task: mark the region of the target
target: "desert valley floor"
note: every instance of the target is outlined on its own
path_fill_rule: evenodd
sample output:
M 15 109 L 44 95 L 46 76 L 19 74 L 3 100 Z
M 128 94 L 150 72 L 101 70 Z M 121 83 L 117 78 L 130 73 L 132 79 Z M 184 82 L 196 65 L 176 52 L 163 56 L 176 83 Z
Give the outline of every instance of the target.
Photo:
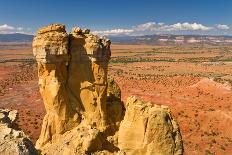
M 162 46 L 140 45 L 122 45 L 112 44 L 112 57 L 110 62 L 108 74 L 115 79 L 121 88 L 123 101 L 126 101 L 128 96 L 134 95 L 158 105 L 166 105 L 171 108 L 173 116 L 179 123 L 184 142 L 185 155 L 213 154 L 222 155 L 232 155 L 232 92 L 231 88 L 232 82 L 232 47 L 226 46 L 209 46 L 205 45 L 197 46 Z M 37 140 L 40 133 L 41 125 L 45 111 L 42 99 L 39 93 L 36 64 L 30 47 L 18 48 L 17 47 L 10 49 L 0 47 L 0 108 L 16 109 L 19 113 L 19 117 L 17 123 L 19 128 L 29 135 L 33 142 Z

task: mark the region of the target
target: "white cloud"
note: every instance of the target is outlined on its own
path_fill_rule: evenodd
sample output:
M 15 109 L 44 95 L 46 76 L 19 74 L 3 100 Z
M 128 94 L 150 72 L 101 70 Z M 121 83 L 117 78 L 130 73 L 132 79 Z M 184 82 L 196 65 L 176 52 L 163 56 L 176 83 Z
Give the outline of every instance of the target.
M 179 23 L 168 26 L 170 28 L 167 30 L 172 31 L 185 31 L 187 30 L 194 31 L 198 30 L 203 31 L 207 31 L 212 29 L 212 27 L 208 27 L 198 23 L 190 23 L 186 22 L 184 23 Z
M 17 30 L 22 31 L 24 29 L 22 27 L 18 27 Z
M 0 25 L 0 34 L 4 34 L 19 33 L 28 34 L 32 34 L 31 31 L 32 30 L 25 29 L 22 27 L 17 27 L 6 24 L 2 24 L 4 25 Z
M 165 24 L 161 22 L 162 23 L 158 23 L 159 26 L 163 26 Z
M 221 24 L 217 24 L 216 26 L 217 28 L 223 30 L 227 30 L 231 28 L 227 25 Z
M 135 31 L 131 29 L 113 29 L 111 30 L 99 31 L 95 31 L 92 33 L 100 35 L 107 35 L 105 36 L 113 35 L 111 36 L 116 35 L 128 35 L 132 33 L 133 32 Z
M 212 29 L 212 27 L 208 27 L 201 24 L 195 23 L 186 23 L 188 22 L 182 23 L 178 23 L 170 25 L 165 25 L 164 23 L 160 23 L 156 24 L 155 22 L 147 22 L 149 23 L 142 24 L 135 27 L 134 28 L 135 30 L 140 31 L 188 31 L 186 30 L 192 31 L 196 31 L 198 30 L 203 31 L 207 31 Z
M 158 23 L 158 25 L 154 22 L 149 22 L 147 23 L 141 24 L 134 27 L 133 26 L 134 30 L 139 31 L 149 31 L 147 30 L 151 31 L 154 30 L 158 28 L 158 26 L 163 26 L 162 24 L 160 25 Z
M 3 24 L 5 25 L 0 25 L 0 31 L 5 31 L 14 30 L 15 28 L 15 27 L 7 25 L 8 24 Z
M 158 34 L 224 34 L 225 30 L 229 29 L 229 26 L 221 24 L 216 25 L 212 26 L 207 26 L 200 23 L 191 23 L 187 22 L 171 24 L 160 23 L 152 22 L 147 22 L 147 23 L 136 25 L 129 29 L 116 29 L 101 31 L 95 31 L 94 33 L 96 34 L 110 36 L 116 36 L 129 35 L 134 36 Z

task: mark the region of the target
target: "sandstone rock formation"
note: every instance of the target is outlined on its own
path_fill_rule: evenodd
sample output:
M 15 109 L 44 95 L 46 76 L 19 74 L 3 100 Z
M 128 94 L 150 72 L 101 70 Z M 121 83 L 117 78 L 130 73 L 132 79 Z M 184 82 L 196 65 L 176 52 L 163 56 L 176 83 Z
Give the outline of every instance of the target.
M 40 92 L 43 98 L 47 113 L 44 118 L 41 134 L 36 144 L 36 148 L 40 150 L 42 154 L 112 154 L 134 154 L 134 152 L 139 152 L 148 154 L 159 153 L 182 154 L 182 143 L 180 133 L 178 127 L 172 119 L 169 110 L 162 108 L 152 108 L 146 105 L 139 111 L 133 109 L 138 106 L 136 101 L 132 103 L 128 101 L 127 111 L 124 119 L 125 109 L 121 100 L 121 93 L 120 89 L 113 79 L 108 79 L 107 74 L 108 64 L 111 54 L 110 46 L 111 42 L 105 38 L 101 38 L 92 34 L 89 29 L 83 30 L 77 27 L 72 29 L 71 33 L 67 34 L 64 25 L 56 24 L 52 24 L 39 30 L 33 41 L 33 52 L 36 58 L 38 65 L 39 84 Z M 143 138 L 134 143 L 130 140 L 136 140 L 133 136 Z M 133 126 L 138 131 L 128 132 Z M 133 120 L 132 117 L 138 118 L 138 122 Z M 145 109 L 144 116 L 140 116 L 143 111 Z
M 126 113 L 124 119 L 121 123 L 118 135 L 119 135 L 118 140 L 118 145 L 120 149 L 124 151 L 128 154 L 139 155 L 161 155 L 159 154 L 169 155 L 173 154 L 178 155 L 183 153 L 183 148 L 182 139 L 180 133 L 179 128 L 176 122 L 172 119 L 169 108 L 164 106 L 154 106 L 150 103 L 145 103 L 139 100 L 135 97 L 128 97 L 126 105 Z
M 0 109 L 0 154 L 3 155 L 35 155 L 38 153 L 37 152 L 29 138 L 21 131 L 18 131 L 14 129 L 15 125 L 15 123 L 14 125 L 17 115 L 17 111 L 14 110 Z

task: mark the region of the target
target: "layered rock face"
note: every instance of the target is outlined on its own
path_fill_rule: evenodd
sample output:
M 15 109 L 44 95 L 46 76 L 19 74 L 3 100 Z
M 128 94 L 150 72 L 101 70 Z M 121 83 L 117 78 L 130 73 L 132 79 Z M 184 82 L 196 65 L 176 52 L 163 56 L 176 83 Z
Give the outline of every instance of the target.
M 0 109 L 0 154 L 3 155 L 37 155 L 37 151 L 34 147 L 32 143 L 28 137 L 21 131 L 19 131 L 15 129 L 15 124 L 14 124 L 17 117 L 17 111 L 13 110 L 13 111 L 5 109 Z
M 36 148 L 40 150 L 42 154 L 134 154 L 138 152 L 149 154 L 158 153 L 182 154 L 183 147 L 179 130 L 174 120 L 172 119 L 169 111 L 161 108 L 155 110 L 144 103 L 145 108 L 138 110 L 131 110 L 138 106 L 136 102 L 127 102 L 126 112 L 121 99 L 121 93 L 120 89 L 113 79 L 108 79 L 107 76 L 108 63 L 111 55 L 110 44 L 109 40 L 93 35 L 88 29 L 82 30 L 79 28 L 74 28 L 70 34 L 66 33 L 64 25 L 56 24 L 52 24 L 39 30 L 33 41 L 33 52 L 36 58 L 38 65 L 39 84 L 40 92 L 43 98 L 47 113 L 44 118 L 41 134 L 36 144 Z M 135 142 L 136 137 L 144 138 Z M 141 112 L 146 109 L 143 117 Z M 137 122 L 131 118 L 138 118 Z M 134 127 L 137 131 L 132 129 Z
M 67 83 L 68 74 L 68 70 L 67 66 L 69 61 L 69 40 L 68 35 L 65 30 L 65 25 L 51 25 L 39 30 L 37 34 L 33 41 L 33 53 L 35 56 L 38 63 L 39 86 L 41 95 L 42 95 L 47 113 L 44 118 L 43 123 L 41 134 L 39 139 L 37 142 L 37 147 L 43 146 L 43 145 L 52 140 L 52 136 L 58 136 L 71 128 L 70 126 L 77 124 L 78 120 L 78 113 L 75 112 L 75 108 L 72 108 L 69 103 Z

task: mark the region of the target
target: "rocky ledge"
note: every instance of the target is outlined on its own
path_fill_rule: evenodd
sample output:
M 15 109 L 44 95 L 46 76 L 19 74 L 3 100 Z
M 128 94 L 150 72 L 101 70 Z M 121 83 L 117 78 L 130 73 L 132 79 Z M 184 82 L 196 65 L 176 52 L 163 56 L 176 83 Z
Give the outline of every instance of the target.
M 28 137 L 21 131 L 15 129 L 16 127 L 15 123 L 17 116 L 17 112 L 16 110 L 0 109 L 0 154 L 3 155 L 37 155 L 37 151 L 34 147 L 32 143 Z

